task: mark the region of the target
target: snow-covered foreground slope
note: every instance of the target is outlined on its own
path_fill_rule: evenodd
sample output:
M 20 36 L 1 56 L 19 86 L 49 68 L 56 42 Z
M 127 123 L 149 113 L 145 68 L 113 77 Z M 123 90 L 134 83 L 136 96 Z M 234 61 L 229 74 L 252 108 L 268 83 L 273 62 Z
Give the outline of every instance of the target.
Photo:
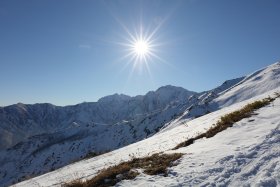
M 280 98 L 276 99 L 273 103 L 256 111 L 257 115 L 242 120 L 238 122 L 232 127 L 222 132 L 211 138 L 199 140 L 187 147 L 171 151 L 177 144 L 207 130 L 223 115 L 236 110 L 253 101 L 261 99 L 280 91 L 280 89 L 276 89 L 269 92 L 245 101 L 230 106 L 190 121 L 182 119 L 177 127 L 153 136 L 149 138 L 114 151 L 91 159 L 81 161 L 32 179 L 16 184 L 16 186 L 59 186 L 64 183 L 79 178 L 87 179 L 96 175 L 99 170 L 136 157 L 140 157 L 160 152 L 170 153 L 171 152 L 180 152 L 186 154 L 178 161 L 178 165 L 169 168 L 168 177 L 156 176 L 152 176 L 141 174 L 133 180 L 128 180 L 120 182 L 115 186 L 195 186 L 220 185 L 237 186 L 249 184 L 256 186 L 275 186 L 280 185 L 280 125 Z

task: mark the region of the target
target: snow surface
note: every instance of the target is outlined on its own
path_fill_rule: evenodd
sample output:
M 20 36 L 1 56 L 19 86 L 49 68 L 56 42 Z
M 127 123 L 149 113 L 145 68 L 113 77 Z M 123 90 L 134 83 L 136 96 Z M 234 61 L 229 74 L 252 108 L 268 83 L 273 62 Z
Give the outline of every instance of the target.
M 118 186 L 246 186 L 250 185 L 255 186 L 279 186 L 280 184 L 280 117 L 280 99 L 275 100 L 273 103 L 256 111 L 257 115 L 242 120 L 238 122 L 232 127 L 222 132 L 211 138 L 199 140 L 189 146 L 173 151 L 171 151 L 177 144 L 207 130 L 223 115 L 236 110 L 253 101 L 261 99 L 280 91 L 279 88 L 269 92 L 230 106 L 195 119 L 190 121 L 181 119 L 176 127 L 141 141 L 97 157 L 75 163 L 54 171 L 32 179 L 17 184 L 14 186 L 59 186 L 64 183 L 79 178 L 88 179 L 97 174 L 99 170 L 131 159 L 133 157 L 141 157 L 160 152 L 168 153 L 173 152 L 180 152 L 185 154 L 182 158 L 177 161 L 177 165 L 169 169 L 168 177 L 156 176 L 152 176 L 141 174 L 133 180 L 125 180 L 115 185 Z

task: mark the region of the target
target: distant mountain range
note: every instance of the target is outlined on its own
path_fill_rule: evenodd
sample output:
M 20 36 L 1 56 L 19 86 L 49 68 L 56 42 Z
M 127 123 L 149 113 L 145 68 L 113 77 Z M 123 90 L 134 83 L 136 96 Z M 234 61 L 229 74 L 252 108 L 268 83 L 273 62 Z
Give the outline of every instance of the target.
M 117 94 L 104 97 L 96 102 L 83 103 L 76 105 L 63 107 L 45 103 L 31 105 L 19 103 L 17 104 L 0 108 L 0 186 L 6 186 L 56 169 L 83 158 L 91 154 L 98 154 L 117 149 L 171 129 L 179 125 L 181 119 L 190 120 L 253 97 L 274 89 L 280 87 L 280 63 L 278 62 L 255 72 L 247 76 L 226 81 L 218 87 L 211 90 L 199 93 L 187 90 L 183 88 L 168 85 L 160 88 L 155 91 L 150 91 L 145 95 L 132 97 L 121 94 Z

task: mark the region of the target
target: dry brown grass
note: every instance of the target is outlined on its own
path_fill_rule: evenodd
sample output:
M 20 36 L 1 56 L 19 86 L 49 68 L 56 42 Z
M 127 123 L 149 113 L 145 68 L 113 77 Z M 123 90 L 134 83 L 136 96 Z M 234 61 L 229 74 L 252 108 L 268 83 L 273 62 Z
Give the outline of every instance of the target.
M 136 158 L 129 162 L 133 167 L 134 168 L 140 168 L 144 169 L 144 173 L 148 174 L 149 175 L 156 175 L 161 174 L 165 176 L 167 176 L 167 167 L 169 167 L 172 162 L 180 158 L 183 155 L 180 153 L 175 153 L 173 154 L 153 154 L 152 156 L 141 158 Z
M 211 128 L 205 133 L 204 137 L 209 138 L 214 136 L 218 133 L 228 128 L 233 126 L 233 124 L 245 118 L 251 117 L 255 110 L 259 109 L 269 104 L 276 99 L 274 98 L 269 97 L 262 100 L 259 100 L 252 103 L 246 105 L 242 108 L 241 109 L 225 115 L 220 118 L 220 119 L 215 126 Z
M 273 101 L 278 97 L 280 97 L 280 93 L 275 93 L 276 96 L 274 98 L 268 97 L 262 100 L 259 100 L 252 103 L 246 105 L 242 108 L 241 109 L 222 116 L 218 122 L 206 132 L 179 144 L 174 148 L 172 149 L 174 150 L 179 148 L 188 146 L 192 144 L 197 140 L 206 137 L 206 138 L 210 138 L 214 136 L 220 132 L 227 129 L 228 128 L 233 126 L 233 124 L 245 118 L 247 118 L 253 115 L 255 110 L 256 110 L 265 106 L 269 104 Z
M 66 184 L 63 186 L 70 187 L 103 187 L 112 186 L 121 181 L 121 180 L 125 180 L 134 179 L 139 173 L 133 169 L 143 169 L 145 174 L 151 175 L 155 175 L 162 174 L 163 176 L 167 176 L 167 168 L 172 165 L 170 164 L 174 161 L 180 158 L 184 154 L 178 153 L 172 154 L 154 154 L 154 155 L 142 158 L 135 158 L 130 161 L 121 163 L 115 166 L 110 167 L 101 171 L 98 175 L 91 179 L 86 181 L 79 180 L 79 179 Z

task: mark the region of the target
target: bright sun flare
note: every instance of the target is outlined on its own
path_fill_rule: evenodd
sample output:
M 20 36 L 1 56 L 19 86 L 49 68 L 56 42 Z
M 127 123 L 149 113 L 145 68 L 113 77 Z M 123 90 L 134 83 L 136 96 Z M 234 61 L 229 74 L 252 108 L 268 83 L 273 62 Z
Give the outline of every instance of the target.
M 162 38 L 159 32 L 162 26 L 169 17 L 171 13 L 168 13 L 166 17 L 163 17 L 154 22 L 154 21 L 146 23 L 148 24 L 144 28 L 142 16 L 140 16 L 140 21 L 137 25 L 133 24 L 135 27 L 129 29 L 126 24 L 119 19 L 120 18 L 115 17 L 116 21 L 118 22 L 125 32 L 126 36 L 123 36 L 124 41 L 115 43 L 125 47 L 124 51 L 125 53 L 123 57 L 119 60 L 125 62 L 123 69 L 131 65 L 131 71 L 129 76 L 132 76 L 135 70 L 137 70 L 141 73 L 143 70 L 149 74 L 152 77 L 150 69 L 150 66 L 156 63 L 162 62 L 166 63 L 164 59 L 159 56 L 161 50 L 161 46 L 166 44 L 166 42 L 160 41 Z
M 141 73 L 143 70 L 147 72 L 151 77 L 150 65 L 155 62 L 158 62 L 163 61 L 157 54 L 159 50 L 158 48 L 161 46 L 161 43 L 158 43 L 158 36 L 157 32 L 162 24 L 159 24 L 156 28 L 145 31 L 144 30 L 141 23 L 139 29 L 134 29 L 135 33 L 131 32 L 124 24 L 121 24 L 127 34 L 127 37 L 125 37 L 125 42 L 123 42 L 117 43 L 123 46 L 125 46 L 125 50 L 123 50 L 127 53 L 120 59 L 127 59 L 127 61 L 124 67 L 125 68 L 130 65 L 132 65 L 132 70 L 130 74 L 130 76 L 135 72 L 133 71 L 137 70 Z
M 141 40 L 139 40 L 135 42 L 133 47 L 134 49 L 134 51 L 137 55 L 142 56 L 147 55 L 145 54 L 149 53 L 149 45 L 147 41 Z

